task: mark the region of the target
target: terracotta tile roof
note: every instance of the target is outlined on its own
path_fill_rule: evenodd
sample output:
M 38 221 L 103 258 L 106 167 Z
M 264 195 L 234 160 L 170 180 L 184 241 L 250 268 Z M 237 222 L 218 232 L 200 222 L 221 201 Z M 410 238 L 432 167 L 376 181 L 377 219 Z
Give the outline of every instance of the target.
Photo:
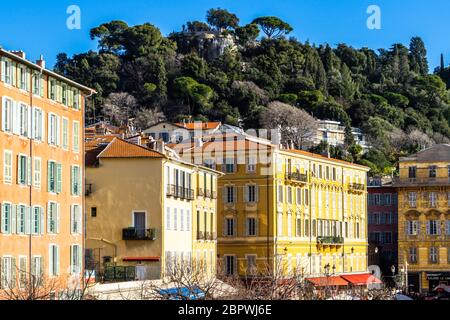
M 89 138 L 89 140 L 85 142 L 85 150 L 88 151 L 96 148 L 100 145 L 102 144 L 109 143 L 114 140 L 117 136 L 115 135 L 95 135 L 91 138 Z
M 179 126 L 188 130 L 200 129 L 207 130 L 214 129 L 218 128 L 221 124 L 221 122 L 209 122 L 197 123 L 193 122 L 195 123 L 175 123 L 175 125 Z
M 126 141 L 116 137 L 98 156 L 100 158 L 161 158 L 166 157 L 160 153 L 142 146 L 137 145 Z
M 287 149 L 289 150 L 282 150 L 288 152 L 302 155 L 314 158 L 336 162 L 345 164 L 362 168 L 369 170 L 369 168 L 365 166 L 349 162 L 346 161 L 333 158 L 329 158 L 321 155 L 301 150 L 291 149 Z

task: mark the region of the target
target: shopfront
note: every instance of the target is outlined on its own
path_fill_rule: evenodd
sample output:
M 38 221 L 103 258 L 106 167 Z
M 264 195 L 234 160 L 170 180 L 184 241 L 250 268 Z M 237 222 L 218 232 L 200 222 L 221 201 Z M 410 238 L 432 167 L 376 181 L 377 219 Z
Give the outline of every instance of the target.
M 448 285 L 450 285 L 450 272 L 427 272 L 426 274 L 426 278 L 428 282 L 429 286 L 428 285 L 429 291 L 435 290 L 434 289 L 441 284 Z

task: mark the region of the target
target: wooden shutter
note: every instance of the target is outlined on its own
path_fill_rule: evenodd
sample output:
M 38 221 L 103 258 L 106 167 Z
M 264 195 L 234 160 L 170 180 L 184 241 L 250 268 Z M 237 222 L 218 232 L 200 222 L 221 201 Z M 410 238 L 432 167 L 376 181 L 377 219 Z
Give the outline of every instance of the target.
M 48 161 L 47 172 L 47 191 L 49 192 L 53 191 L 51 189 L 51 180 L 52 170 L 51 161 Z
M 41 97 L 44 97 L 44 89 L 45 81 L 45 77 L 42 73 L 40 81 L 40 85 L 39 92 Z
M 11 257 L 11 277 L 10 288 L 13 289 L 16 287 L 17 279 L 17 274 L 16 270 L 17 270 L 16 264 L 16 260 L 15 257 Z
M 56 206 L 56 213 L 57 211 L 56 218 L 56 233 L 59 234 L 60 232 L 60 205 L 59 202 Z
M 25 226 L 25 234 L 29 235 L 31 232 L 30 228 L 31 214 L 31 207 L 27 206 L 26 208 L 25 206 L 25 222 L 24 220 Z
M 44 235 L 45 231 L 44 225 L 45 223 L 45 213 L 43 208 L 41 207 L 39 207 L 39 213 L 40 217 L 39 226 L 39 230 L 41 235 Z
M 50 245 L 49 248 L 49 274 L 51 277 L 54 273 L 53 271 L 54 269 L 54 253 L 55 247 L 54 245 Z
M 58 194 L 62 192 L 62 166 L 59 162 L 56 166 L 57 167 L 56 180 L 56 193 L 58 193 Z
M 6 63 L 5 58 L 2 57 L 0 61 L 1 69 L 1 81 L 4 82 L 6 81 Z
M 48 144 L 51 144 L 51 138 L 52 134 L 51 129 L 51 115 L 52 114 L 48 113 L 47 118 L 47 126 L 48 130 L 47 130 L 48 132 L 47 133 L 48 137 L 47 138 Z
M 56 118 L 56 145 L 59 146 L 61 145 L 61 119 L 58 115 Z
M 60 273 L 60 253 L 59 246 L 57 245 L 55 246 L 56 252 L 56 274 L 59 275 Z
M 17 218 L 16 220 L 17 214 L 17 205 L 12 205 L 11 208 L 10 219 L 9 232 L 7 233 L 14 234 L 17 232 Z
M 52 204 L 49 202 L 47 205 L 47 233 L 53 233 L 51 227 L 52 213 L 51 215 L 52 208 Z
M 27 178 L 26 176 L 27 183 L 30 187 L 32 184 L 32 159 L 31 157 L 27 157 L 27 163 L 26 161 L 27 171 Z
M 0 212 L 1 214 L 1 222 L 0 220 L 1 233 L 6 233 L 5 226 L 5 209 L 6 205 L 2 203 Z

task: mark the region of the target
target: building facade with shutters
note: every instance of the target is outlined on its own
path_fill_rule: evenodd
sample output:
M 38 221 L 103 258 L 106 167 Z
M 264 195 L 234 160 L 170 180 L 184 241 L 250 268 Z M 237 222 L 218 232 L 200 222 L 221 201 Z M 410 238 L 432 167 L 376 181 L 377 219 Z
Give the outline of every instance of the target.
M 266 140 L 243 134 L 229 133 L 209 136 L 201 143 L 178 145 L 174 147 L 185 160 L 206 165 L 223 172 L 225 176 L 219 177 L 218 216 L 218 260 L 220 271 L 229 276 L 253 276 L 264 275 L 268 272 L 289 275 L 318 276 L 335 273 L 367 273 L 367 173 L 369 168 L 297 150 L 284 150 Z
M 87 224 L 86 237 L 86 246 L 87 268 L 103 275 L 105 280 L 123 281 L 160 279 L 166 276 L 170 277 L 181 268 L 193 264 L 204 269 L 210 275 L 215 274 L 216 264 L 216 206 L 217 178 L 220 173 L 205 167 L 197 166 L 183 161 L 162 142 L 152 148 L 136 144 L 114 137 L 112 141 L 97 144 L 93 141 L 87 143 L 86 179 L 89 192 L 86 198 Z
M 450 285 L 450 145 L 440 144 L 421 151 L 416 154 L 400 159 L 399 169 L 400 174 L 393 184 L 398 188 L 399 202 L 398 208 L 399 218 L 399 239 L 398 244 L 399 266 L 409 278 L 403 278 L 403 285 L 407 283 L 410 291 L 421 292 L 429 291 L 441 283 Z
M 0 202 L 1 206 L 0 235 L 0 284 L 3 292 L 20 289 L 29 289 L 38 284 L 42 287 L 51 287 L 53 297 L 62 288 L 76 288 L 83 273 L 83 176 L 84 172 L 83 149 L 83 128 L 85 97 L 94 93 L 92 90 L 45 69 L 45 62 L 42 58 L 35 63 L 26 60 L 23 52 L 12 52 L 0 49 L 0 71 L 1 75 L 0 88 L 1 113 L 0 148 Z

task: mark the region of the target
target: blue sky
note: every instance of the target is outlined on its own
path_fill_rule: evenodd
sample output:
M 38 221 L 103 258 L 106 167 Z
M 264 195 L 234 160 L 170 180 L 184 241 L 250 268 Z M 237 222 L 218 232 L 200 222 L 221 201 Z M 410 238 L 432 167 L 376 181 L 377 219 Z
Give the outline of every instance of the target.
M 408 45 L 411 36 L 422 36 L 427 46 L 431 70 L 439 64 L 440 53 L 444 53 L 447 65 L 450 61 L 450 40 L 447 35 L 450 28 L 450 0 L 370 0 L 257 0 L 111 0 L 103 1 L 81 0 L 24 0 L 3 2 L 0 12 L 0 45 L 9 50 L 21 49 L 26 52 L 29 59 L 36 60 L 42 53 L 51 67 L 58 52 L 73 54 L 96 48 L 96 43 L 89 38 L 89 29 L 114 19 L 124 20 L 130 25 L 149 22 L 159 27 L 164 35 L 179 29 L 188 20 L 204 20 L 206 11 L 212 7 L 223 7 L 237 14 L 243 24 L 250 22 L 256 17 L 266 15 L 275 15 L 290 23 L 294 28 L 293 35 L 301 41 L 308 40 L 313 43 L 328 43 L 332 45 L 344 42 L 355 47 L 366 46 L 375 49 L 389 47 L 392 43 L 400 42 Z M 366 10 L 371 3 L 381 7 L 382 30 L 369 30 L 366 26 L 367 15 Z M 81 8 L 81 30 L 70 30 L 66 27 L 67 7 L 74 4 Z

